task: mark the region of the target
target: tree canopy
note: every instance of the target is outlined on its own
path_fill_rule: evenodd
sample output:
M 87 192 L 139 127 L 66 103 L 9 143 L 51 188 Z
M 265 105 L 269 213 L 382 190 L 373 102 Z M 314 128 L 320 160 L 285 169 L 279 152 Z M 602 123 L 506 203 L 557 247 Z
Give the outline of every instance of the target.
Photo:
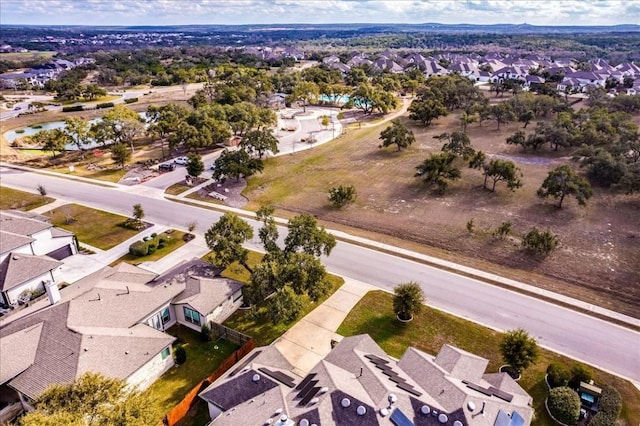
M 586 205 L 586 201 L 592 196 L 592 192 L 590 184 L 583 178 L 578 175 L 572 170 L 570 166 L 565 164 L 557 167 L 550 172 L 538 190 L 537 195 L 542 198 L 552 197 L 559 200 L 557 208 L 561 208 L 564 198 L 568 195 L 574 196 L 581 206 Z
M 504 333 L 500 346 L 500 351 L 505 362 L 519 372 L 527 368 L 537 360 L 538 354 L 538 349 L 536 340 L 530 336 L 524 329 L 520 329 L 511 330 Z
M 383 140 L 379 148 L 395 145 L 397 146 L 397 151 L 408 147 L 415 142 L 415 137 L 412 131 L 407 128 L 397 119 L 393 119 L 391 125 L 381 132 L 379 139 Z
M 213 253 L 214 261 L 215 265 L 220 267 L 225 268 L 234 262 L 238 262 L 250 272 L 253 270 L 247 265 L 248 250 L 242 246 L 247 241 L 253 238 L 253 229 L 249 224 L 234 213 L 230 212 L 226 212 L 220 219 L 205 232 L 205 240 L 208 247 Z
M 448 186 L 447 180 L 458 180 L 461 176 L 461 170 L 453 164 L 456 157 L 455 155 L 449 152 L 440 152 L 438 153 L 433 153 L 419 165 L 416 167 L 417 171 L 415 174 L 416 177 L 421 177 L 427 184 L 436 185 L 439 192 L 443 193 Z

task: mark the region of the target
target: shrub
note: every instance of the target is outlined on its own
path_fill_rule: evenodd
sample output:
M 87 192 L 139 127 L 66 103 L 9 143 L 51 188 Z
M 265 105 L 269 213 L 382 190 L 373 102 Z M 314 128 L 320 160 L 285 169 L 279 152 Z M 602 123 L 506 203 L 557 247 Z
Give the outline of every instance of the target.
M 548 380 L 549 384 L 552 388 L 559 387 L 567 386 L 568 383 L 572 376 L 570 369 L 565 365 L 561 363 L 552 363 L 547 367 Z
M 548 231 L 541 232 L 534 226 L 529 232 L 523 235 L 522 240 L 522 246 L 528 251 L 540 256 L 546 256 L 558 246 L 559 242 L 557 236 Z
M 332 205 L 336 208 L 340 208 L 354 201 L 356 197 L 356 191 L 354 185 L 339 185 L 341 186 L 331 188 L 329 191 L 329 200 Z
M 132 256 L 139 257 L 146 256 L 148 253 L 148 247 L 146 242 L 142 241 L 136 241 L 129 246 L 129 252 Z
M 125 105 L 126 104 L 129 104 L 134 103 L 138 101 L 138 98 L 136 97 L 134 98 L 129 98 L 124 100 Z
M 140 220 L 129 218 L 119 225 L 128 229 L 138 230 L 139 231 L 145 229 L 146 225 L 145 223 Z
M 153 239 L 146 242 L 148 254 L 154 254 L 158 247 L 158 241 L 154 239 Z
M 567 425 L 572 425 L 576 424 L 579 418 L 580 410 L 580 399 L 577 393 L 568 387 L 558 387 L 551 390 L 547 402 L 548 409 L 554 418 L 558 421 Z
M 33 129 L 42 129 L 43 127 L 44 126 L 38 124 L 36 125 L 29 126 Z
M 469 234 L 472 234 L 474 231 L 475 226 L 473 217 L 466 223 L 466 228 Z
M 503 239 L 510 234 L 512 230 L 512 226 L 511 222 L 507 221 L 506 222 L 502 222 L 500 226 L 494 231 L 494 237 L 501 239 Z
M 158 242 L 158 249 L 164 248 L 167 244 L 169 240 L 169 238 L 165 236 L 159 236 L 157 240 Z
M 588 424 L 590 426 L 616 426 L 617 422 L 616 421 L 616 417 L 611 414 L 604 411 L 599 411 L 591 420 Z
M 592 380 L 593 374 L 592 370 L 588 367 L 582 364 L 577 364 L 572 367 L 571 371 L 572 373 L 572 377 L 569 383 L 570 387 L 575 388 L 579 386 L 580 382 L 588 383 Z
M 154 233 L 151 234 L 152 239 L 153 238 L 156 238 L 158 234 L 154 232 Z
M 202 341 L 206 342 L 211 341 L 211 331 L 208 325 L 206 324 L 202 324 L 201 328 L 200 337 Z
M 96 109 L 102 109 L 114 107 L 114 103 L 112 102 L 107 102 L 103 103 L 100 103 L 96 105 Z
M 424 295 L 420 286 L 415 282 L 409 282 L 398 285 L 394 288 L 393 307 L 394 312 L 400 319 L 407 320 L 420 311 L 424 302 Z
M 608 386 L 603 389 L 600 399 L 599 404 L 599 409 L 611 415 L 615 420 L 619 414 L 621 410 L 622 406 L 622 399 L 620 394 L 615 387 Z
M 19 130 L 15 130 L 16 135 L 17 134 L 21 134 L 25 133 L 25 130 L 23 129 L 17 129 Z
M 66 106 L 62 108 L 62 112 L 70 112 L 83 111 L 83 105 L 76 105 L 74 106 Z
M 180 344 L 176 346 L 174 350 L 174 354 L 175 362 L 179 365 L 183 364 L 187 359 L 187 354 L 185 349 L 183 345 L 181 344 Z

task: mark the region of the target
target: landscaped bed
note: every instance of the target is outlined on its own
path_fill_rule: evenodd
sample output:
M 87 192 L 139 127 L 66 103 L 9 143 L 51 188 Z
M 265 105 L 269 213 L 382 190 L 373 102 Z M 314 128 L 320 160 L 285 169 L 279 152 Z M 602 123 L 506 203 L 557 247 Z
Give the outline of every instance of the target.
M 107 250 L 117 245 L 138 234 L 137 231 L 120 226 L 127 218 L 119 215 L 74 204 L 68 204 L 55 209 L 47 214 L 51 219 L 53 225 L 67 230 L 74 233 L 80 242 L 103 250 Z
M 202 380 L 215 371 L 221 363 L 239 347 L 225 340 L 214 340 L 206 342 L 201 339 L 200 333 L 181 325 L 177 325 L 170 328 L 167 333 L 178 338 L 176 344 L 183 344 L 187 354 L 187 359 L 184 364 L 175 366 L 168 371 L 145 391 L 158 401 L 163 413 L 167 413 L 182 400 L 189 391 Z
M 0 210 L 12 209 L 25 210 L 25 211 L 34 209 L 43 205 L 48 204 L 54 201 L 54 199 L 49 197 L 34 194 L 9 188 L 8 187 L 0 186 Z
M 145 262 L 158 260 L 187 243 L 183 239 L 185 233 L 177 230 L 169 230 L 157 235 L 156 239 L 163 239 L 165 242 L 162 248 L 158 247 L 152 254 L 148 254 L 144 256 L 135 256 L 129 253 L 114 261 L 110 266 L 114 266 L 122 262 L 124 262 L 136 265 Z
M 410 323 L 402 323 L 396 320 L 392 305 L 393 295 L 382 291 L 373 291 L 366 294 L 349 314 L 337 331 L 341 335 L 348 336 L 368 333 L 389 356 L 400 358 L 408 346 L 412 346 L 431 354 L 437 354 L 443 344 L 448 343 L 483 357 L 490 361 L 486 372 L 497 372 L 502 363 L 499 346 L 502 334 L 482 326 L 428 307 L 416 314 Z M 539 348 L 540 355 L 536 363 L 524 371 L 518 383 L 533 397 L 533 404 L 536 414 L 532 425 L 555 425 L 548 415 L 544 407 L 544 402 L 548 392 L 544 379 L 548 365 L 553 362 L 559 362 L 571 366 L 579 363 L 568 358 L 545 349 Z M 640 423 L 640 391 L 629 382 L 604 372 L 593 369 L 595 382 L 600 386 L 611 385 L 621 393 L 624 403 L 620 417 L 628 425 L 636 425 Z

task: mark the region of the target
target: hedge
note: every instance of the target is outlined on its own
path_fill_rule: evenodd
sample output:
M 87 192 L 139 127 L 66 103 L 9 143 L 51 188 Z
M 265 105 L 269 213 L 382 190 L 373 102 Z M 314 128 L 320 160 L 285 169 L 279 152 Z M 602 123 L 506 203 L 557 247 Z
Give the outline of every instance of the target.
M 83 105 L 76 105 L 74 106 L 66 106 L 62 108 L 62 112 L 70 112 L 83 111 Z
M 148 253 L 148 247 L 145 241 L 137 241 L 133 243 L 132 243 L 129 248 L 129 253 L 133 256 L 139 257 L 146 256 Z
M 125 105 L 126 104 L 129 104 L 134 103 L 138 101 L 138 98 L 136 97 L 134 98 L 129 98 L 124 100 Z
M 579 418 L 581 402 L 578 394 L 573 390 L 567 387 L 558 387 L 551 390 L 547 402 L 548 408 L 552 416 L 558 421 L 567 425 L 572 425 L 576 424 Z
M 599 404 L 599 410 L 611 415 L 616 419 L 619 414 L 622 407 L 622 399 L 620 393 L 613 387 L 608 386 L 603 389 L 600 399 Z
M 559 387 L 566 386 L 571 379 L 572 378 L 572 374 L 569 368 L 565 365 L 561 363 L 551 363 L 547 369 L 548 379 L 549 385 L 553 388 Z
M 114 103 L 112 102 L 106 102 L 104 103 L 100 103 L 96 105 L 96 108 L 99 109 L 110 108 L 114 106 Z

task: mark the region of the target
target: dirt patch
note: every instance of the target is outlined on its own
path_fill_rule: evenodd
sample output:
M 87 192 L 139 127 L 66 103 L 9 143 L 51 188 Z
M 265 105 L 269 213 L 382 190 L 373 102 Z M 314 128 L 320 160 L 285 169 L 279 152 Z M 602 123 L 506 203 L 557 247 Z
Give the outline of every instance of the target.
M 539 199 L 536 192 L 550 169 L 569 160 L 570 151 L 551 152 L 547 146 L 535 154 L 506 144 L 505 139 L 523 126 L 519 123 L 504 125 L 497 131 L 495 121 L 470 124 L 468 131 L 473 147 L 493 156 L 512 159 L 522 171 L 524 186 L 515 192 L 509 191 L 502 182 L 498 184 L 495 193 L 483 189 L 481 172 L 469 168 L 459 159 L 463 178 L 452 183 L 444 195 L 436 194 L 414 175 L 416 166 L 432 152 L 440 151 L 442 143 L 433 136 L 459 129 L 459 114 L 451 114 L 429 127 L 419 127 L 405 118 L 401 118 L 415 133 L 416 141 L 409 149 L 398 152 L 393 148 L 380 149 L 378 136 L 385 125 L 357 130 L 351 129 L 340 139 L 312 150 L 269 160 L 263 174 L 250 179 L 246 194 L 251 210 L 269 202 L 278 208 L 278 215 L 288 218 L 292 213 L 307 212 L 313 214 L 330 227 L 341 227 L 351 232 L 455 261 L 555 291 L 634 316 L 640 312 L 640 270 L 637 264 L 640 253 L 640 197 L 613 193 L 603 188 L 594 188 L 594 196 L 583 209 L 572 199 L 560 210 L 552 202 Z M 520 236 L 534 226 L 550 230 L 559 236 L 561 246 L 546 259 L 534 259 L 520 249 Z M 332 209 L 327 200 L 329 188 L 349 184 L 356 186 L 357 200 L 353 205 L 341 210 Z M 491 235 L 501 223 L 511 221 L 513 230 L 511 238 L 497 239 Z M 469 235 L 465 225 L 471 218 L 476 223 L 476 231 Z
M 223 202 L 225 205 L 236 208 L 241 208 L 247 205 L 248 201 L 242 194 L 247 185 L 246 180 L 242 179 L 238 180 L 234 179 L 229 179 L 222 181 L 213 181 L 208 185 L 198 190 L 198 194 L 202 197 Z

